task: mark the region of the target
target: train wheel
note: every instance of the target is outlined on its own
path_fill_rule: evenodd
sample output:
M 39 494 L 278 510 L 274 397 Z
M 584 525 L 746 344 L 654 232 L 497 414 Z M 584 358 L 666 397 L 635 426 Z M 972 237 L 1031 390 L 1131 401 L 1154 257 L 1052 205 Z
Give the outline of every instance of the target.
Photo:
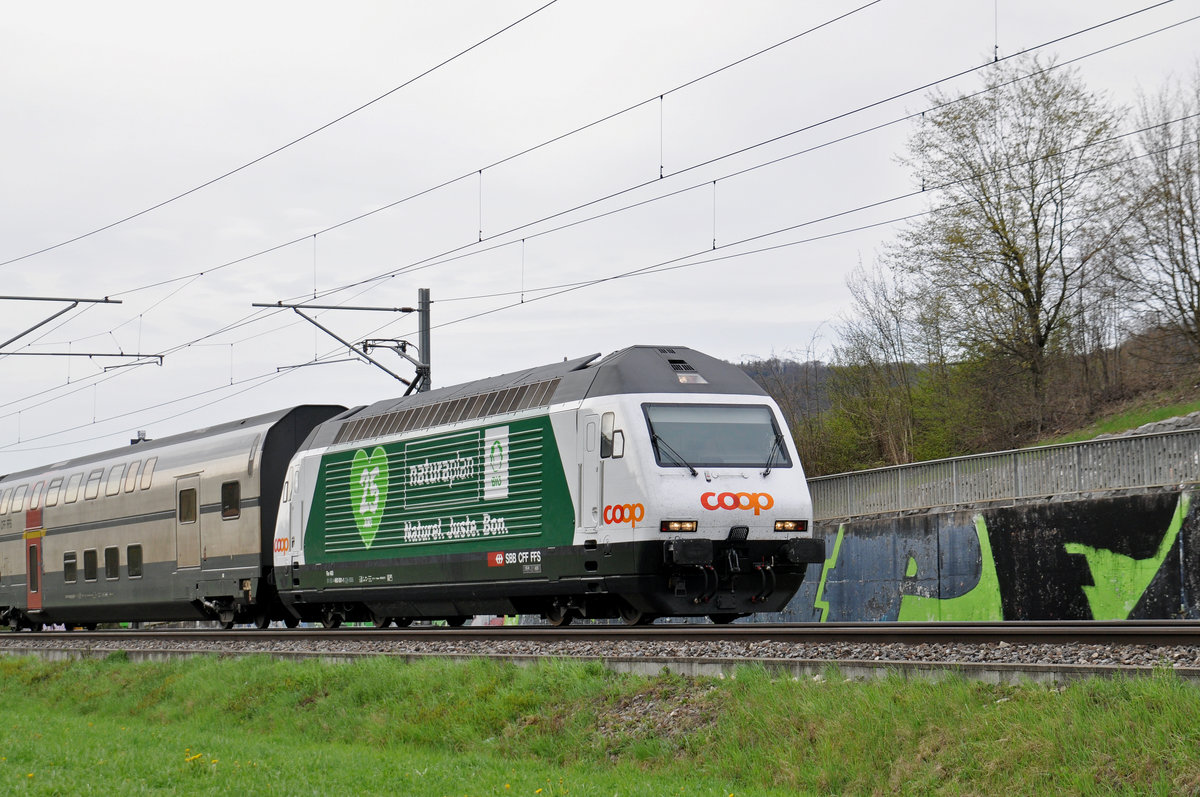
M 335 629 L 341 626 L 342 620 L 341 615 L 331 611 L 326 611 L 322 619 L 322 624 L 325 629 Z
M 254 619 L 254 624 L 257 629 L 264 630 L 270 627 L 271 619 L 269 615 L 265 613 L 257 615 Z
M 728 624 L 737 619 L 740 615 L 733 613 L 717 613 L 709 615 L 709 619 L 715 624 L 722 625 Z
M 412 622 L 412 618 L 404 617 L 398 617 L 393 619 L 397 627 L 406 627 L 410 626 Z
M 42 632 L 44 629 L 44 624 L 40 622 L 34 622 L 31 626 L 31 631 L 38 633 Z
M 546 619 L 549 624 L 556 627 L 563 627 L 569 625 L 575 616 L 571 609 L 555 604 L 546 613 Z
M 375 628 L 382 629 L 389 627 L 393 623 L 393 618 L 385 616 L 373 616 L 373 623 Z
M 623 604 L 620 608 L 620 616 L 625 625 L 630 626 L 645 624 L 648 616 L 640 610 L 628 604 Z
M 235 624 L 233 620 L 219 620 L 218 623 L 220 628 L 224 630 L 232 630 Z
M 466 616 L 454 616 L 452 617 L 447 617 L 445 620 L 449 627 L 455 627 L 455 628 L 464 626 L 472 617 Z
M 290 629 L 295 628 L 299 625 L 299 619 L 289 614 L 290 615 L 285 616 L 284 621 L 285 626 Z

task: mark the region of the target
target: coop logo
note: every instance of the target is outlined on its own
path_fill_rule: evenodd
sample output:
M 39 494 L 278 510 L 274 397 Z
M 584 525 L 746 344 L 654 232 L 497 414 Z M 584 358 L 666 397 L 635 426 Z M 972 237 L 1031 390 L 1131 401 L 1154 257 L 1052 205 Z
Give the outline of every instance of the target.
M 603 520 L 606 525 L 628 523 L 632 526 L 644 519 L 645 515 L 645 507 L 640 503 L 634 504 L 610 505 L 604 508 Z
M 274 553 L 284 553 L 288 552 L 290 548 L 289 543 L 289 538 L 285 537 L 281 537 L 277 538 L 274 538 Z
M 755 516 L 763 510 L 770 510 L 774 505 L 774 498 L 767 493 L 726 492 L 722 493 L 708 492 L 701 495 L 701 505 L 708 510 L 742 510 L 753 509 Z

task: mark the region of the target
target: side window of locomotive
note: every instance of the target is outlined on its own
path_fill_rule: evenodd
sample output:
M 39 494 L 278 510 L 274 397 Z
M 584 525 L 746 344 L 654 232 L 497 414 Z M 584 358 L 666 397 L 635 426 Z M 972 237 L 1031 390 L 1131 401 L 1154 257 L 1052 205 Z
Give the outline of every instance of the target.
M 128 493 L 133 492 L 137 484 L 137 479 L 139 470 L 140 462 L 135 460 L 129 467 L 124 486 L 124 492 Z
M 63 565 L 64 583 L 77 583 L 77 556 L 75 551 L 64 553 Z
M 84 551 L 84 575 L 85 581 L 97 581 L 97 549 L 89 549 Z
M 112 466 L 109 472 L 105 492 L 106 496 L 113 496 L 119 494 L 124 480 L 126 464 L 122 463 Z
M 624 451 L 624 436 L 622 430 L 615 429 L 615 412 L 606 412 L 601 415 L 601 433 L 600 450 L 602 458 L 622 458 Z
M 63 499 L 65 503 L 72 503 L 76 502 L 78 498 L 79 488 L 82 482 L 83 473 L 76 473 L 69 478 L 66 485 Z
M 104 550 L 105 568 L 106 580 L 114 580 L 119 578 L 119 547 L 109 547 Z
M 150 488 L 155 467 L 157 461 L 157 457 L 153 457 L 147 460 L 142 473 L 140 489 L 144 490 Z
M 141 578 L 143 570 L 142 546 L 140 544 L 127 546 L 127 566 L 129 578 Z
M 98 497 L 100 484 L 103 473 L 103 469 L 98 469 L 91 472 L 88 477 L 85 487 L 85 500 L 92 500 Z
M 181 523 L 192 523 L 196 522 L 198 515 L 197 489 L 193 488 L 189 488 L 179 491 L 178 500 L 178 521 Z
M 45 502 L 45 507 L 53 507 L 57 505 L 59 501 L 63 479 L 60 477 L 51 481 L 46 493 Z
M 221 489 L 221 513 L 222 519 L 237 519 L 240 515 L 240 482 L 236 481 L 223 483 Z

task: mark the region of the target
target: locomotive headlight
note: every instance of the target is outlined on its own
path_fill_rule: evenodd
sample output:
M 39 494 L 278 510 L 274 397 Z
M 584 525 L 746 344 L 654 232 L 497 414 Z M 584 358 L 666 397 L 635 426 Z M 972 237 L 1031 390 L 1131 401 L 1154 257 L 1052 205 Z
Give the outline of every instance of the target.
M 807 531 L 808 524 L 806 520 L 776 520 L 773 528 L 777 532 L 802 532 Z
M 660 533 L 694 532 L 697 530 L 698 522 L 693 520 L 688 520 L 684 521 L 678 520 L 665 520 L 660 522 Z

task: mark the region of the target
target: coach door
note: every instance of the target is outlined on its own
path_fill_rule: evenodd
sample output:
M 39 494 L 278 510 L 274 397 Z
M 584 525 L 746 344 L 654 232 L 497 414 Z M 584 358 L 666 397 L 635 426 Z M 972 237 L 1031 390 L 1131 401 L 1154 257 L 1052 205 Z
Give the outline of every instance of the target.
M 190 476 L 177 479 L 176 490 L 176 527 L 177 549 L 177 566 L 181 568 L 198 567 L 200 563 L 200 521 L 199 476 Z
M 587 533 L 595 533 L 600 519 L 600 468 L 599 435 L 599 417 L 592 413 L 582 413 L 580 435 L 580 525 Z
M 44 532 L 40 529 L 25 532 L 26 546 L 27 578 L 27 610 L 36 611 L 43 609 L 42 596 L 43 568 L 42 559 L 42 542 L 44 538 Z

